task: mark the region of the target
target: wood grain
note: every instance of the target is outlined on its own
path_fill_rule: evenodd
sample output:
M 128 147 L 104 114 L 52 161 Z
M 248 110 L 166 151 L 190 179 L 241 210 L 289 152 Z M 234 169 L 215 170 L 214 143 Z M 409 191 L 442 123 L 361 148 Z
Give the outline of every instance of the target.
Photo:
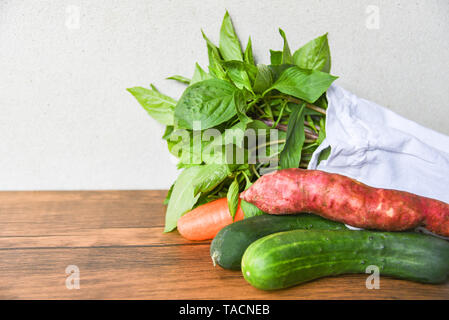
M 425 285 L 412 282 L 381 277 L 379 290 L 367 290 L 365 284 L 367 275 L 349 275 L 322 279 L 289 289 L 273 292 L 257 290 L 246 283 L 239 271 L 228 271 L 212 265 L 209 254 L 209 242 L 191 242 L 184 239 L 176 232 L 163 234 L 165 206 L 161 205 L 167 191 L 85 191 L 81 192 L 0 192 L 0 299 L 7 299 L 449 299 L 449 284 L 437 285 Z M 66 289 L 66 275 L 65 270 L 68 265 L 77 265 L 80 271 L 80 289 Z

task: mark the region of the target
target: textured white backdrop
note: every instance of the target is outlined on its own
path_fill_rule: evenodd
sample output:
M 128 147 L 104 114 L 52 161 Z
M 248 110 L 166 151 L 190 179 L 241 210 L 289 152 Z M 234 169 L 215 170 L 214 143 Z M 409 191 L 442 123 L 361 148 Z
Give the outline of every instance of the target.
M 168 188 L 178 173 L 161 138 L 163 128 L 150 118 L 125 89 L 132 86 L 146 86 L 151 82 L 164 92 L 178 98 L 183 86 L 163 79 L 173 74 L 191 75 L 195 61 L 206 67 L 207 55 L 200 28 L 213 40 L 217 41 L 221 20 L 227 7 L 244 45 L 251 34 L 257 60 L 262 63 L 269 63 L 268 48 L 281 49 L 282 42 L 277 30 L 281 26 L 286 33 L 292 50 L 319 35 L 328 32 L 332 56 L 332 73 L 339 76 L 338 84 L 360 96 L 372 100 L 437 131 L 449 134 L 449 1 L 355 1 L 351 0 L 303 1 L 298 0 L 220 1 L 191 0 L 163 1 L 144 0 L 128 1 L 96 0 L 10 1 L 0 0 L 0 190 L 113 189 L 147 189 Z M 379 29 L 373 28 L 372 13 L 379 8 Z M 79 11 L 79 26 L 75 15 Z

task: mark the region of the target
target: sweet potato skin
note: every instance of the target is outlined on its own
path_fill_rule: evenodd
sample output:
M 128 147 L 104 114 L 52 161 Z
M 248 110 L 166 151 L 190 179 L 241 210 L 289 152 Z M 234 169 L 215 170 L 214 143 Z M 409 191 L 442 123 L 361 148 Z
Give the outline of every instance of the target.
M 289 214 L 301 212 L 310 212 L 331 220 L 342 222 L 355 227 L 391 231 L 399 231 L 411 229 L 422 225 L 432 232 L 444 236 L 449 236 L 449 205 L 440 201 L 419 196 L 403 191 L 375 188 L 368 186 L 346 176 L 315 170 L 293 169 L 284 169 L 261 177 L 247 190 L 241 194 L 241 198 L 255 205 L 265 212 L 272 214 Z

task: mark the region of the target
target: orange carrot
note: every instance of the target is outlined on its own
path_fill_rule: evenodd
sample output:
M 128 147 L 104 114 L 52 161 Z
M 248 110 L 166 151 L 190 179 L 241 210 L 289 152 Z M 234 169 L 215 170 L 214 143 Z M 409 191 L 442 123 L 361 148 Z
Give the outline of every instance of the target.
M 178 232 L 185 238 L 191 240 L 204 240 L 213 239 L 218 232 L 224 227 L 236 221 L 241 220 L 245 217 L 240 206 L 240 200 L 233 222 L 233 220 L 230 214 L 227 202 L 227 198 L 221 198 L 202 205 L 185 214 L 178 220 L 177 225 Z

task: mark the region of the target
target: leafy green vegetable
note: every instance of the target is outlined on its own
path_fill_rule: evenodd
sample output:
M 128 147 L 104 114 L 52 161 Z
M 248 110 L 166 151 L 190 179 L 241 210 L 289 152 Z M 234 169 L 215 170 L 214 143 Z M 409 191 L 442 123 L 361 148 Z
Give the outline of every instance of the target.
M 242 199 L 240 203 L 241 209 L 243 210 L 244 216 L 245 219 L 251 217 L 265 214 L 265 213 L 254 205 Z M 253 184 L 248 180 L 246 184 L 245 190 L 246 190 Z
M 271 65 L 278 65 L 282 64 L 283 51 L 279 51 L 271 50 L 270 48 L 270 61 Z
M 247 46 L 244 53 L 244 62 L 251 65 L 255 65 L 255 61 L 253 56 L 252 45 L 251 37 L 248 38 Z
M 255 79 L 253 88 L 255 92 L 260 93 L 264 92 L 266 90 L 271 87 L 274 81 L 274 77 L 272 72 L 270 68 L 268 66 L 261 64 L 260 63 L 257 67 L 257 73 Z
M 327 33 L 309 42 L 294 53 L 293 58 L 294 63 L 301 68 L 305 69 L 316 70 L 325 72 L 329 73 L 331 65 L 331 60 L 330 51 L 328 43 Z
M 183 76 L 177 75 L 173 75 L 175 76 L 171 76 L 166 79 L 173 80 L 189 85 L 187 84 L 190 84 L 191 80 Z
M 238 206 L 239 198 L 239 184 L 237 180 L 237 178 L 236 177 L 229 187 L 227 194 L 228 207 L 231 215 L 234 219 Z
M 220 46 L 219 44 L 221 54 L 226 61 L 233 60 L 239 60 L 243 62 L 242 51 L 239 40 L 236 34 L 228 12 L 226 12 L 225 16 L 224 16 L 220 32 Z
M 224 164 L 208 164 L 200 167 L 203 168 L 191 183 L 194 185 L 194 196 L 201 192 L 208 192 L 212 190 L 224 180 L 230 173 L 228 166 Z
M 245 125 L 253 121 L 251 118 L 246 115 L 246 109 L 247 105 L 245 101 L 243 93 L 240 91 L 236 91 L 234 94 L 234 103 L 236 110 L 236 111 L 238 118 L 243 125 Z
M 281 29 L 279 29 L 279 31 L 284 41 L 284 45 L 281 57 L 281 64 L 292 64 L 293 62 L 293 58 L 291 54 L 291 53 L 286 36 L 283 30 Z
M 158 92 L 159 91 L 144 88 L 140 87 L 134 87 L 126 90 L 134 96 L 149 115 L 162 124 L 167 125 L 173 125 L 173 121 L 174 109 L 176 104 L 175 100 Z
M 236 110 L 234 106 L 234 94 L 236 87 L 226 81 L 217 79 L 211 79 L 195 83 L 187 88 L 181 97 L 175 108 L 175 117 L 179 128 L 192 129 L 194 121 L 199 121 L 203 130 L 216 126 L 230 119 L 236 114 Z
M 330 146 L 321 151 L 321 153 L 319 154 L 318 161 L 318 165 L 321 161 L 326 160 L 327 160 L 330 155 L 331 151 L 331 147 Z
M 202 32 L 203 38 L 204 38 L 207 44 L 208 55 L 209 63 L 209 72 L 215 77 L 219 79 L 226 79 L 226 73 L 222 66 L 222 60 L 221 55 L 219 50 L 207 37 L 203 31 Z
M 247 68 L 243 62 L 239 61 L 228 61 L 224 63 L 224 65 L 227 71 L 227 74 L 237 88 L 242 89 L 244 88 L 250 91 L 252 91 L 252 87 L 250 79 L 246 70 Z
M 202 167 L 198 166 L 194 166 L 183 170 L 183 171 L 179 176 L 176 181 L 173 187 L 167 209 L 165 223 L 165 227 L 164 232 L 169 232 L 175 229 L 177 224 L 177 220 L 185 213 L 191 209 L 195 204 L 199 198 L 200 194 L 195 196 L 194 193 L 195 186 L 190 182 L 202 171 Z
M 195 70 L 192 78 L 190 82 L 190 85 L 195 84 L 193 83 L 199 82 L 205 80 L 211 79 L 213 77 L 210 75 L 201 68 L 197 62 L 195 65 Z
M 285 145 L 280 155 L 280 161 L 281 169 L 292 168 L 296 168 L 299 166 L 301 159 L 301 153 L 303 145 L 305 140 L 304 125 L 304 112 L 305 106 L 304 102 L 301 106 L 297 105 L 292 106 L 293 111 L 289 119 L 287 131 L 287 137 Z
M 138 87 L 127 89 L 154 119 L 166 126 L 162 139 L 167 142 L 169 152 L 178 157 L 177 169 L 184 169 L 170 189 L 164 202 L 168 204 L 165 231 L 172 231 L 182 215 L 193 208 L 220 198 L 227 198 L 230 213 L 234 218 L 239 202 L 238 195 L 244 183 L 247 189 L 261 174 L 281 168 L 307 167 L 313 153 L 326 137 L 325 120 L 327 106 L 326 91 L 336 78 L 329 74 L 331 59 L 327 34 L 314 39 L 292 53 L 284 31 L 279 29 L 283 42 L 282 50 L 270 50 L 270 65 L 255 64 L 252 40 L 249 36 L 244 53 L 227 11 L 220 27 L 219 48 L 202 32 L 207 48 L 209 66 L 206 72 L 196 62 L 192 79 L 177 75 L 168 78 L 188 85 L 178 101 L 164 95 L 151 84 L 149 89 Z M 264 213 L 253 205 L 242 200 L 241 206 L 246 218 Z M 320 154 L 320 160 L 328 154 L 327 149 Z
M 329 87 L 337 77 L 328 74 L 320 71 L 303 69 L 296 66 L 287 69 L 281 74 L 279 78 L 270 89 L 276 89 L 283 93 L 287 94 L 306 101 L 312 103 L 316 101 Z
M 265 214 L 265 213 L 254 205 L 242 199 L 240 204 L 244 214 L 244 219 L 249 218 L 251 217 Z

